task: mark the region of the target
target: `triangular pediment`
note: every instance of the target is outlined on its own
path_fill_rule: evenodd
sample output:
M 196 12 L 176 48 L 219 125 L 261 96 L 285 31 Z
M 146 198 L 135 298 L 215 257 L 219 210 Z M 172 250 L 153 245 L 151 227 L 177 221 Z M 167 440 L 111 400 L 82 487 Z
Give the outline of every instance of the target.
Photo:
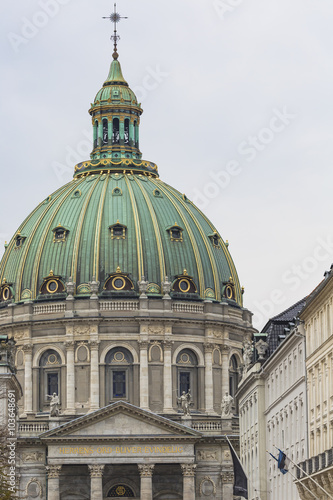
M 80 417 L 44 433 L 39 438 L 48 440 L 66 438 L 84 439 L 103 438 L 109 439 L 126 438 L 140 439 L 155 438 L 159 437 L 164 438 L 172 438 L 176 437 L 189 438 L 195 438 L 200 437 L 200 433 L 190 428 L 172 421 L 168 419 L 125 402 L 117 402 L 84 416 Z

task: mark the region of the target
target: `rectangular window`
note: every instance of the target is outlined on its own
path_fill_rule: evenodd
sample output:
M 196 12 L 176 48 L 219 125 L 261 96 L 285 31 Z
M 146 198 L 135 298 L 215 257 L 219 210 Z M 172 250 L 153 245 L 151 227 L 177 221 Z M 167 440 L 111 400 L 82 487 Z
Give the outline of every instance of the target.
M 113 385 L 113 398 L 126 398 L 126 372 L 124 371 L 113 371 L 112 373 L 113 381 L 112 379 Z
M 190 388 L 190 372 L 180 372 L 179 375 L 179 389 L 180 395 L 184 392 L 187 394 L 189 392 Z
M 56 393 L 58 395 L 59 395 L 58 388 L 58 374 L 56 373 L 48 373 L 47 376 L 47 381 L 48 395 L 53 395 L 53 393 Z

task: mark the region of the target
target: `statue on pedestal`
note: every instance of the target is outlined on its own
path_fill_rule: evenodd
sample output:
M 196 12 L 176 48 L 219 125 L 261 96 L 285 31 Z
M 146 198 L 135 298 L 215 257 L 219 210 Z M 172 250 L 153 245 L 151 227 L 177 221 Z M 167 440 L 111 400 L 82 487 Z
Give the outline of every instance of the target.
M 52 396 L 49 395 L 46 397 L 51 398 L 50 405 L 50 416 L 53 417 L 58 417 L 60 412 L 59 405 L 60 407 L 60 403 L 59 396 L 54 392 Z
M 185 393 L 185 391 L 183 391 L 181 396 L 178 399 L 178 403 L 181 407 L 185 416 L 189 416 L 190 414 L 190 406 L 192 401 L 191 400 L 192 398 L 189 389 L 188 393 Z
M 233 398 L 226 390 L 225 395 L 222 400 L 221 406 L 222 412 L 221 416 L 224 417 L 232 417 L 233 415 Z

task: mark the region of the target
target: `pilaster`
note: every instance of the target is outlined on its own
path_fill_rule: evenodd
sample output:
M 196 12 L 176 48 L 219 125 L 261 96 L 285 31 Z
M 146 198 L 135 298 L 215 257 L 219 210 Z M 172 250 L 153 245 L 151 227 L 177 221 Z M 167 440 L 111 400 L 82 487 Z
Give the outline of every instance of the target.
M 152 500 L 153 498 L 152 487 L 152 478 L 153 472 L 155 465 L 153 464 L 138 464 L 138 467 L 140 475 L 141 480 L 140 495 L 140 500 Z

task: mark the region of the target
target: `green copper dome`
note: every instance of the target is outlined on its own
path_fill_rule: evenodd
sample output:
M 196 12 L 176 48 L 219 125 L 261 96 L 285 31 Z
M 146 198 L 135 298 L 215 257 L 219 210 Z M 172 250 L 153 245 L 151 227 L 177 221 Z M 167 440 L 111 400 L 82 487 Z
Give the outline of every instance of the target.
M 133 91 L 129 87 L 123 76 L 120 64 L 118 60 L 113 60 L 110 67 L 109 75 L 103 85 L 102 89 L 98 92 L 92 105 L 92 109 L 103 104 L 123 104 L 138 107 L 140 112 L 142 107 L 138 104 L 137 99 Z
M 162 296 L 168 286 L 174 298 L 193 300 L 230 300 L 242 306 L 242 292 L 233 262 L 226 245 L 211 222 L 182 194 L 159 179 L 156 164 L 141 159 L 138 142 L 139 117 L 142 111 L 123 77 L 119 61 L 113 60 L 108 78 L 99 92 L 90 110 L 94 129 L 94 149 L 90 159 L 76 166 L 74 179 L 44 200 L 24 221 L 8 245 L 0 265 L 0 301 L 7 303 L 28 300 L 45 300 L 65 297 L 71 289 L 74 296 L 97 294 L 118 298 L 123 296 L 134 297 L 143 291 L 152 296 Z

